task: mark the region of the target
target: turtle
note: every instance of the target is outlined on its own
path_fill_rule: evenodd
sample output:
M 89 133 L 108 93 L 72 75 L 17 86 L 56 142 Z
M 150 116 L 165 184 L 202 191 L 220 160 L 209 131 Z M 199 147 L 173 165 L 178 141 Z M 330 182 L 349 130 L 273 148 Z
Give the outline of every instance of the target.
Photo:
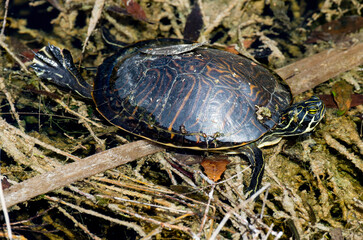
M 319 98 L 314 96 L 307 100 L 293 104 L 291 91 L 287 84 L 273 71 L 243 55 L 231 53 L 202 43 L 196 43 L 181 39 L 164 38 L 160 39 L 146 40 L 125 46 L 115 43 L 119 48 L 114 54 L 106 58 L 97 70 L 97 74 L 93 82 L 93 86 L 84 80 L 74 64 L 71 53 L 66 49 L 61 49 L 53 45 L 45 46 L 36 54 L 30 66 L 39 78 L 48 80 L 63 88 L 74 92 L 86 99 L 92 99 L 98 111 L 106 120 L 124 131 L 167 147 L 180 148 L 209 152 L 246 155 L 252 167 L 251 179 L 246 190 L 246 195 L 250 196 L 258 190 L 264 173 L 264 162 L 261 148 L 278 143 L 282 137 L 298 135 L 311 132 L 323 118 L 325 111 L 325 106 Z

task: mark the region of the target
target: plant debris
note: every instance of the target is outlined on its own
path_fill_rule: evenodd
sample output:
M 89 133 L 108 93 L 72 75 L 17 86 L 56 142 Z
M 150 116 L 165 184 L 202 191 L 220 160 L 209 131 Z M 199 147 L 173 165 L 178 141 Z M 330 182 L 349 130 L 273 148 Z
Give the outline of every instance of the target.
M 343 81 L 339 81 L 334 84 L 332 88 L 332 93 L 334 97 L 335 102 L 337 103 L 338 109 L 339 109 L 337 113 L 338 115 L 342 115 L 346 113 L 350 108 L 352 100 L 353 86 L 352 86 L 347 83 Z
M 92 1 L 69 0 L 21 1 L 4 1 L 0 12 L 2 19 L 0 38 L 1 55 L 0 102 L 0 152 L 2 183 L 6 200 L 10 201 L 8 229 L 0 231 L 0 236 L 27 239 L 118 239 L 123 236 L 132 239 L 359 239 L 362 235 L 363 184 L 362 101 L 362 20 L 361 13 L 363 6 L 359 1 L 281 1 L 166 0 Z M 33 54 L 48 43 L 71 51 L 85 79 L 91 80 L 95 75 L 95 68 L 115 50 L 104 41 L 103 28 L 121 45 L 147 39 L 184 37 L 257 59 L 272 69 L 281 68 L 276 72 L 286 79 L 292 90 L 296 101 L 315 95 L 330 96 L 334 85 L 343 80 L 354 88 L 348 91 L 352 97 L 343 97 L 343 103 L 352 99 L 350 106 L 344 104 L 345 115 L 337 116 L 335 109 L 328 107 L 325 118 L 313 134 L 297 138 L 286 138 L 276 145 L 264 149 L 266 172 L 261 188 L 252 198 L 246 199 L 244 192 L 251 170 L 244 159 L 237 155 L 228 156 L 222 163 L 212 160 L 203 161 L 204 174 L 199 160 L 178 161 L 174 156 L 185 152 L 157 147 L 156 153 L 144 156 L 145 150 L 134 150 L 139 139 L 108 124 L 89 102 L 84 102 L 49 83 L 40 81 L 31 70 L 26 69 Z M 116 151 L 118 146 L 130 153 L 116 154 L 130 161 L 133 154 L 144 157 L 117 167 L 102 165 L 102 172 L 84 171 L 85 180 L 76 166 L 87 160 Z M 16 193 L 16 188 L 31 194 L 23 194 L 25 199 L 6 197 Z M 73 173 L 76 178 L 67 182 L 61 178 Z M 150 149 L 152 144 L 142 140 L 143 147 Z M 37 193 L 48 183 L 50 188 Z M 343 88 L 339 86 L 334 89 L 337 94 Z
M 202 167 L 203 166 L 205 174 L 213 181 L 216 182 L 220 179 L 221 179 L 221 175 L 223 174 L 226 169 L 229 162 L 227 159 L 215 159 L 205 158 L 201 163 Z

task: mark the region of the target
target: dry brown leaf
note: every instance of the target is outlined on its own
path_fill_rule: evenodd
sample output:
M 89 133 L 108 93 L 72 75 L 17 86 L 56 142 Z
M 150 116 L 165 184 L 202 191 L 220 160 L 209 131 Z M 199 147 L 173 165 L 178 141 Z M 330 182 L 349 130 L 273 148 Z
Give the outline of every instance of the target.
M 149 22 L 147 18 L 145 13 L 141 7 L 138 3 L 132 0 L 123 0 L 123 2 L 126 8 L 126 11 L 132 16 L 137 19 L 142 20 L 148 22 Z
M 226 159 L 213 159 L 207 158 L 203 160 L 201 164 L 203 166 L 205 174 L 212 180 L 215 182 L 219 180 L 226 169 L 226 167 L 229 163 L 230 161 Z
M 346 113 L 350 108 L 351 106 L 353 90 L 353 86 L 352 86 L 344 81 L 339 81 L 333 85 L 332 90 L 333 96 L 336 103 L 338 107 L 338 115 L 342 115 Z

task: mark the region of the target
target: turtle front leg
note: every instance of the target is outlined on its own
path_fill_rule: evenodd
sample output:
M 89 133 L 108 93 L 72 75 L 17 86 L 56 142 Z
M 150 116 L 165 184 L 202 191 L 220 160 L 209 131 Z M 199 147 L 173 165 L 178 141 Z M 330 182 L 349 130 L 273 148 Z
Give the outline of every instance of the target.
M 91 94 L 92 86 L 84 80 L 77 69 L 74 64 L 73 59 L 70 53 L 67 49 L 60 50 L 59 48 L 52 45 L 48 45 L 40 50 L 38 53 L 36 53 L 32 63 L 30 66 L 41 79 L 45 79 L 50 81 L 61 87 L 62 87 L 77 93 L 81 96 L 85 98 L 92 98 Z
M 257 147 L 255 143 L 251 143 L 251 144 L 245 146 L 240 149 L 241 153 L 248 157 L 249 161 L 252 166 L 252 171 L 250 183 L 246 191 L 248 197 L 249 197 L 255 193 L 259 188 L 262 181 L 263 176 L 264 172 L 264 161 L 262 151 Z

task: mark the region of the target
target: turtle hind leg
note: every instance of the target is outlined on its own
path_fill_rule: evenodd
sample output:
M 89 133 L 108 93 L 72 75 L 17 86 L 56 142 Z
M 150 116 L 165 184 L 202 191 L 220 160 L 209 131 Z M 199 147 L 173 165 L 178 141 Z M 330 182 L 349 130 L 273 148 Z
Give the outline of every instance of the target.
M 67 49 L 60 50 L 59 48 L 52 45 L 48 45 L 40 50 L 38 53 L 36 53 L 32 63 L 30 66 L 41 79 L 45 79 L 50 81 L 63 88 L 68 89 L 76 93 L 85 98 L 92 98 L 91 94 L 92 86 L 83 79 L 74 64 L 73 59 L 70 53 Z

